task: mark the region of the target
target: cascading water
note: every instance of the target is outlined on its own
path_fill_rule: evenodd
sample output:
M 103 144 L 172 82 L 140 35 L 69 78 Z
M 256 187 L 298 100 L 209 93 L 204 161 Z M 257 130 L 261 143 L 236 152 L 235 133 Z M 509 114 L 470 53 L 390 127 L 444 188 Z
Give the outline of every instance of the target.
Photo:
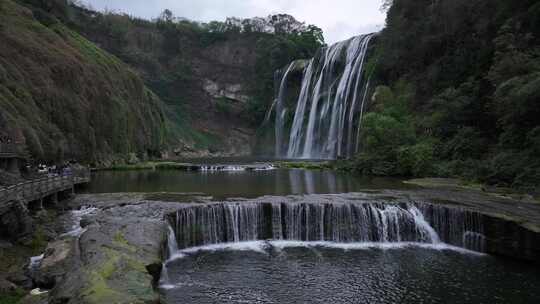
M 484 248 L 483 229 L 480 215 L 469 211 L 419 204 L 350 203 L 222 203 L 184 208 L 169 216 L 169 222 L 175 235 L 174 242 L 178 249 L 226 243 L 233 243 L 262 240 L 276 240 L 345 243 L 395 243 L 400 242 L 434 244 L 445 243 L 481 252 Z
M 295 66 L 295 62 L 291 62 L 287 68 L 280 81 L 278 93 L 275 103 L 275 109 L 276 113 L 275 120 L 275 131 L 276 143 L 275 150 L 276 156 L 282 155 L 283 143 L 283 137 L 285 121 L 285 117 L 287 113 L 287 110 L 284 106 L 284 102 L 287 86 L 287 82 L 289 74 L 294 66 Z
M 339 157 L 351 157 L 357 149 L 357 139 L 355 126 L 360 126 L 359 108 L 363 110 L 366 97 L 369 87 L 364 79 L 364 72 L 365 60 L 369 44 L 374 34 L 369 34 L 352 38 L 321 49 L 318 56 L 312 59 L 305 68 L 299 97 L 296 104 L 296 108 L 287 148 L 283 138 L 284 123 L 283 115 L 287 110 L 284 106 L 288 76 L 293 64 L 290 64 L 282 78 L 275 107 L 276 115 L 276 157 L 332 159 Z
M 502 259 L 489 258 L 462 248 L 483 251 L 487 241 L 489 252 L 501 237 L 492 235 L 493 219 L 486 215 L 453 205 L 419 203 L 401 200 L 371 199 L 355 199 L 351 197 L 311 197 L 269 198 L 256 201 L 230 202 L 187 206 L 167 217 L 175 236 L 171 242 L 178 242 L 179 251 L 164 266 L 160 287 L 164 302 L 171 303 L 403 303 L 410 304 L 422 302 L 437 303 L 538 303 L 538 271 L 528 264 L 508 263 Z M 484 221 L 487 235 L 483 236 Z M 293 283 L 295 288 L 288 288 Z

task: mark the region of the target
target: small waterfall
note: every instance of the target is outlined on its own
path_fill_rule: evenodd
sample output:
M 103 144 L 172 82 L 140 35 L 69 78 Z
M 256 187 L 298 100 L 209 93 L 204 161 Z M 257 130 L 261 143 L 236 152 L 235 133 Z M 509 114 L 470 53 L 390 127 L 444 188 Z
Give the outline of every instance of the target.
M 289 158 L 309 158 L 332 159 L 339 157 L 351 156 L 357 140 L 355 125 L 359 125 L 359 117 L 355 113 L 362 112 L 369 86 L 364 86 L 364 66 L 369 43 L 374 35 L 368 34 L 337 43 L 329 47 L 322 48 L 317 56 L 311 60 L 305 69 L 295 112 L 294 118 L 289 137 L 288 148 L 284 148 L 283 133 L 284 127 L 283 114 L 285 110 L 281 106 L 287 89 L 288 73 L 294 63 L 290 65 L 281 80 L 279 92 L 276 101 L 276 156 L 285 156 Z M 286 156 L 281 151 L 287 151 Z
M 424 216 L 418 208 L 414 207 L 413 206 L 410 210 L 414 217 L 415 221 L 417 225 L 418 226 L 423 228 L 422 231 L 427 232 L 429 238 L 432 243 L 439 243 L 440 241 L 439 235 L 437 233 L 433 227 L 425 220 Z
M 159 282 L 160 287 L 167 289 L 173 287 L 170 282 L 168 271 L 168 261 L 174 257 L 179 248 L 176 240 L 176 236 L 174 231 L 171 225 L 168 225 L 167 240 L 167 259 L 162 265 L 161 276 Z
M 419 204 L 349 203 L 254 203 L 250 202 L 236 203 L 229 202 L 225 203 L 182 208 L 168 218 L 176 239 L 168 241 L 175 244 L 169 246 L 169 250 L 180 249 L 216 244 L 263 240 L 276 240 L 344 243 L 375 242 L 389 243 L 404 242 L 411 242 L 433 244 L 446 243 L 477 251 L 483 252 L 485 242 L 481 220 L 481 215 L 459 209 Z
M 167 239 L 167 249 L 168 257 L 170 257 L 175 254 L 174 253 L 178 251 L 178 245 L 176 239 L 175 233 L 172 228 L 169 224 L 168 228 Z
M 483 221 L 481 214 L 457 208 L 449 208 L 439 205 L 424 204 L 420 206 L 422 213 L 431 227 L 437 232 L 441 240 L 447 243 L 457 246 L 475 251 L 481 252 L 485 252 L 485 242 Z

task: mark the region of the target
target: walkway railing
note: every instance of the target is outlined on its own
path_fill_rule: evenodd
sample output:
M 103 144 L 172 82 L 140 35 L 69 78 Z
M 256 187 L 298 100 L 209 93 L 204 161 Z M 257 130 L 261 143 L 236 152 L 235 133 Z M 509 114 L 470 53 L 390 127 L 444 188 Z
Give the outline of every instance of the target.
M 90 182 L 90 171 L 85 169 L 85 170 L 79 169 L 81 170 L 74 170 L 72 174 L 50 177 L 46 177 L 29 181 L 4 188 L 0 188 L 0 204 L 19 198 L 29 201 L 40 199 L 53 193 L 66 190 L 71 188 L 78 184 Z
M 14 143 L 10 143 L 0 142 L 0 157 L 22 157 L 26 156 L 26 152 L 24 151 L 24 147 L 19 144 Z

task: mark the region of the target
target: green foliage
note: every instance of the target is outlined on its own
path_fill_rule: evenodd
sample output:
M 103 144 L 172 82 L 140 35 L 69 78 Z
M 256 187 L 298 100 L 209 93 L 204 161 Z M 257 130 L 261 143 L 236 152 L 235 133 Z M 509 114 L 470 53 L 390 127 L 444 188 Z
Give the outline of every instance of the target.
M 25 291 L 21 289 L 17 289 L 16 291 L 5 294 L 0 294 L 0 304 L 14 304 L 19 303 L 20 300 L 26 295 Z
M 372 108 L 374 112 L 365 116 L 363 135 L 363 152 L 357 157 L 357 166 L 386 174 L 425 176 L 431 175 L 461 177 L 470 180 L 515 187 L 539 190 L 540 147 L 540 23 L 538 19 L 540 5 L 537 1 L 471 0 L 438 1 L 424 0 L 416 1 L 394 0 L 384 2 L 383 8 L 388 10 L 387 26 L 379 36 L 375 53 L 368 63 L 376 61 L 375 82 L 391 84 L 392 88 L 379 87 L 376 92 L 376 101 Z M 414 91 L 398 89 L 400 83 L 413 85 Z M 407 142 L 405 134 L 415 134 Z
M 116 57 L 106 52 L 60 22 L 47 22 L 55 18 L 64 19 L 52 1 L 23 1 L 27 8 L 9 0 L 2 3 L 4 9 L 0 13 L 0 24 L 9 25 L 10 31 L 0 31 L 0 38 L 4 43 L 0 44 L 0 106 L 2 115 L 7 119 L 11 132 L 18 134 L 26 143 L 31 156 L 38 161 L 59 161 L 68 158 L 91 162 L 102 159 L 109 153 L 143 153 L 156 154 L 164 143 L 166 134 L 162 131 L 164 120 L 161 101 L 148 91 L 139 77 Z
M 218 112 L 225 115 L 229 115 L 232 113 L 232 109 L 231 100 L 225 97 L 221 97 L 216 100 L 216 104 L 215 105 Z
M 34 235 L 31 241 L 30 246 L 33 252 L 38 252 L 47 246 L 47 241 L 42 227 L 40 226 L 39 226 L 34 233 Z
M 413 122 L 407 107 L 407 100 L 410 96 L 411 88 L 400 81 L 395 88 L 396 94 L 391 88 L 383 86 L 377 87 L 374 97 L 375 101 L 375 111 L 365 115 L 362 130 L 362 152 L 357 158 L 355 162 L 356 169 L 366 174 L 379 175 L 392 175 L 417 176 L 428 171 L 429 165 L 433 157 L 433 146 L 427 143 L 417 143 Z
M 398 153 L 398 165 L 401 175 L 410 176 L 429 176 L 434 173 L 433 165 L 435 156 L 434 155 L 434 145 L 427 141 L 423 141 L 411 146 L 404 146 L 399 148 Z
M 274 98 L 273 75 L 275 71 L 295 59 L 312 57 L 323 42 L 322 30 L 314 26 L 306 26 L 287 15 L 280 15 L 275 18 L 262 18 L 244 19 L 230 18 L 223 22 L 199 23 L 175 17 L 171 11 L 166 10 L 156 19 L 152 21 L 138 19 L 127 15 L 109 12 L 99 13 L 73 6 L 71 12 L 70 27 L 76 30 L 136 69 L 150 88 L 160 99 L 166 103 L 165 114 L 168 119 L 164 125 L 169 143 L 180 143 L 219 150 L 226 130 L 206 130 L 207 125 L 213 126 L 216 119 L 221 123 L 223 113 L 236 120 L 226 122 L 230 124 L 236 124 L 241 120 L 241 127 L 257 127 L 262 120 L 266 109 Z M 209 78 L 213 78 L 217 70 L 220 76 L 219 80 L 231 78 L 242 85 L 250 99 L 242 108 L 237 107 L 231 108 L 228 103 L 221 100 L 215 104 L 217 111 L 201 114 L 201 106 L 214 102 L 201 88 L 201 82 Z M 279 27 L 279 31 L 271 34 L 268 28 Z M 236 52 L 240 52 L 242 58 L 237 58 Z M 197 122 L 192 121 L 193 116 L 198 118 Z

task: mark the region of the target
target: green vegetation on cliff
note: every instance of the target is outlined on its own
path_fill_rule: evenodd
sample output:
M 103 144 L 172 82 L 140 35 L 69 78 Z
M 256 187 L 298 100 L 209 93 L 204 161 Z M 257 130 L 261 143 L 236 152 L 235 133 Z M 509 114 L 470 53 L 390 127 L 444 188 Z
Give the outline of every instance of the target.
M 364 173 L 382 175 L 430 176 L 455 176 L 487 183 L 531 189 L 537 188 L 540 183 L 540 68 L 540 2 L 532 0 L 521 1 L 491 0 L 457 0 L 423 1 L 393 0 L 389 9 L 386 28 L 377 39 L 377 51 L 378 64 L 375 74 L 379 84 L 373 99 L 372 112 L 365 116 L 363 131 L 363 152 L 356 158 L 354 167 Z
M 324 42 L 321 30 L 313 25 L 307 26 L 288 15 L 276 15 L 265 18 L 242 19 L 230 18 L 223 22 L 202 23 L 174 17 L 171 11 L 165 10 L 157 19 L 149 21 L 123 14 L 108 12 L 96 12 L 79 7 L 70 6 L 69 23 L 71 27 L 136 69 L 148 85 L 169 107 L 171 120 L 182 126 L 181 130 L 192 130 L 187 134 L 198 145 L 209 148 L 226 145 L 225 139 L 237 136 L 229 131 L 240 128 L 252 131 L 262 122 L 266 110 L 274 99 L 274 72 L 295 59 L 311 57 Z
M 142 80 L 126 65 L 67 27 L 55 17 L 40 8 L 29 8 L 10 0 L 0 1 L 0 80 L 0 126 L 18 140 L 25 141 L 31 155 L 36 159 L 59 160 L 74 158 L 89 161 L 103 160 L 115 154 L 124 155 L 131 153 L 157 155 L 166 143 L 167 134 L 165 117 L 162 102 L 144 84 Z
M 158 156 L 164 151 L 185 155 L 197 155 L 207 153 L 222 153 L 245 154 L 250 152 L 251 138 L 273 98 L 273 72 L 292 60 L 311 56 L 323 42 L 321 30 L 314 26 L 307 26 L 288 15 L 277 15 L 267 18 L 241 19 L 231 18 L 224 22 L 198 23 L 174 17 L 168 9 L 154 21 L 138 19 L 124 14 L 95 12 L 78 6 L 67 0 L 10 0 L 0 2 L 0 112 L 0 132 L 24 143 L 33 159 L 41 161 L 60 161 L 71 158 L 91 162 L 102 162 Z

